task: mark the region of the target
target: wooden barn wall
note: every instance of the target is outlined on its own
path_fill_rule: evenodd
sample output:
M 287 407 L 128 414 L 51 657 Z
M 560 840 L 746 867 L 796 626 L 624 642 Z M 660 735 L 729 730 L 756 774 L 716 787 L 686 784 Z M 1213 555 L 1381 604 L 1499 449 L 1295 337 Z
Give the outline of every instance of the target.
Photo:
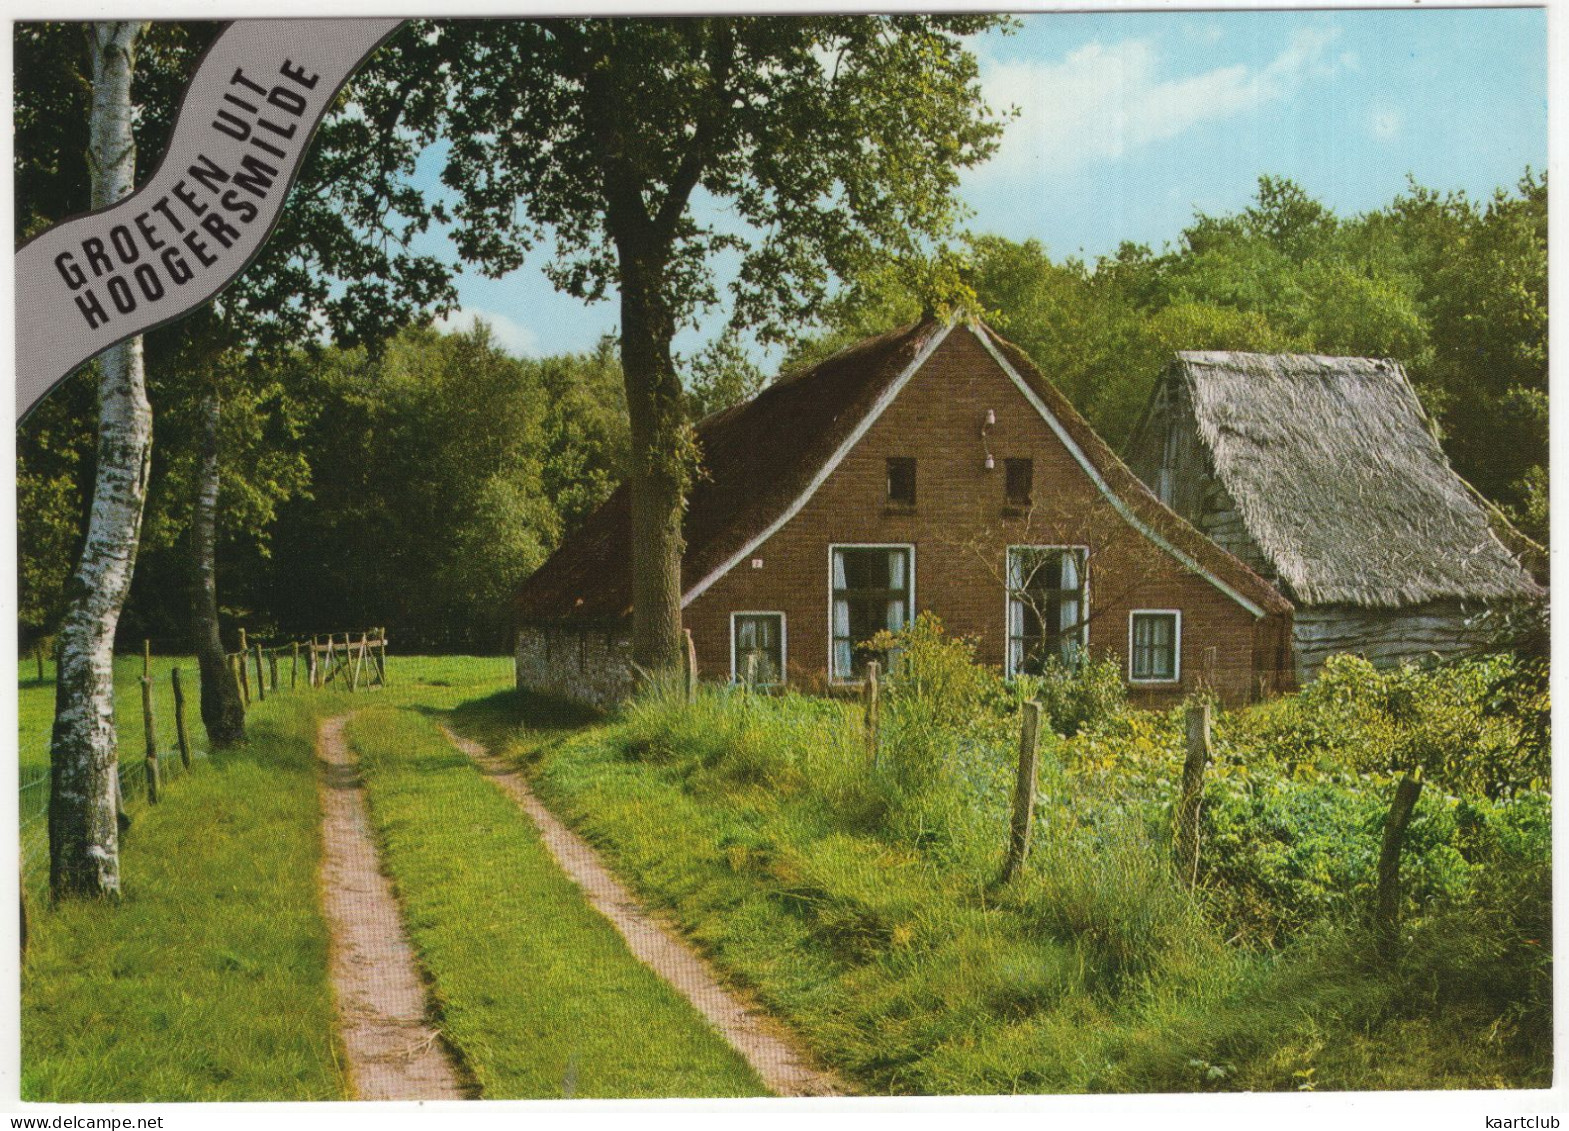
M 1341 652 L 1364 656 L 1376 666 L 1391 667 L 1405 661 L 1421 662 L 1470 650 L 1479 643 L 1474 622 L 1480 608 L 1469 608 L 1458 601 L 1441 601 L 1400 609 L 1369 609 L 1344 604 L 1297 608 L 1294 629 L 1298 678 L 1303 684 L 1317 677 L 1328 657 Z
M 1157 394 L 1148 421 L 1129 445 L 1126 458 L 1131 470 L 1160 496 L 1163 473 L 1168 486 L 1164 500 L 1173 510 L 1272 584 L 1277 580 L 1272 566 L 1252 537 L 1233 499 L 1214 475 L 1212 460 L 1200 437 L 1187 384 L 1168 375 Z

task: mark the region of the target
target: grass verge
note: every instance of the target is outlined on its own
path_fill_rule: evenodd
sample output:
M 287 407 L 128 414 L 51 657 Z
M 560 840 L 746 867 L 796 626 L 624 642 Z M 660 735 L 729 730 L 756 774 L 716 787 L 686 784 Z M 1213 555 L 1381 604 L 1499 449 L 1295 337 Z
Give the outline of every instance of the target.
M 314 758 L 315 701 L 281 696 L 251 710 L 248 746 L 205 760 L 175 783 L 157 807 L 139 807 L 122 845 L 123 897 L 119 904 L 37 902 L 30 909 L 30 941 L 22 972 L 22 1097 L 29 1101 L 96 1102 L 336 1099 L 344 1095 L 333 1028 L 333 1007 L 326 969 L 327 932 L 320 916 L 316 886 L 320 841 Z
M 488 1098 L 747 1096 L 768 1094 L 749 1067 L 685 1000 L 632 956 L 612 926 L 585 904 L 581 891 L 561 873 L 526 816 L 441 735 L 431 717 L 379 703 L 362 711 L 352 722 L 349 736 L 359 754 L 385 865 L 398 888 L 410 934 L 427 972 L 444 1034 Z
M 1550 1078 L 1534 1047 L 1487 1037 L 1514 1022 L 1452 1008 L 1423 989 L 1428 963 L 1392 971 L 1371 957 L 1365 935 L 1331 925 L 1281 952 L 1262 954 L 1227 945 L 1190 894 L 1169 881 L 1159 846 L 1137 820 L 1103 821 L 1084 842 L 1046 823 L 1027 872 L 1005 890 L 994 883 L 1006 835 L 1007 795 L 998 768 L 952 761 L 924 785 L 913 748 L 899 751 L 892 771 L 870 771 L 837 705 L 792 696 L 751 701 L 713 691 L 692 706 L 656 699 L 594 725 L 572 727 L 554 704 L 500 694 L 459 708 L 456 721 L 526 767 L 544 799 L 595 843 L 650 904 L 667 910 L 714 959 L 799 1032 L 819 1058 L 869 1093 L 950 1094 L 1515 1087 L 1543 1086 Z

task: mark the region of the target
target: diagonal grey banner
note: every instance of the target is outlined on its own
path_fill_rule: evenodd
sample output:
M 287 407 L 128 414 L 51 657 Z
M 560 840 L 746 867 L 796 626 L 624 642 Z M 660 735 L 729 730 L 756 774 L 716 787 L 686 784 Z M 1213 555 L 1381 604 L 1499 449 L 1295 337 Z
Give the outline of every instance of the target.
M 270 234 L 314 132 L 338 92 L 360 63 L 404 21 L 397 19 L 284 19 L 236 21 L 213 42 L 190 84 L 163 161 L 145 184 L 113 206 L 60 223 L 19 248 L 16 254 L 16 403 L 18 420 L 74 369 L 113 344 L 169 321 L 213 298 L 246 267 Z

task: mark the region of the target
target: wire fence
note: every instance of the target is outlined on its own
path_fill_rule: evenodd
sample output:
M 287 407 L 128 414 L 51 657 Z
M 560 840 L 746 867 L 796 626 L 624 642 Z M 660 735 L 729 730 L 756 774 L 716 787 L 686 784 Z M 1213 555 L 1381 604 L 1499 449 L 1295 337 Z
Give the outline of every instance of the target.
M 42 890 L 47 884 L 49 865 L 47 822 L 50 787 L 50 769 L 46 766 L 24 772 L 19 791 L 20 855 L 22 884 L 30 890 Z M 118 761 L 117 772 L 120 797 L 128 813 L 145 807 L 145 758 L 127 757 Z M 183 762 L 174 749 L 160 750 L 159 763 L 160 780 L 166 786 L 186 773 Z M 192 767 L 209 756 L 206 750 L 192 747 Z
M 241 636 L 241 650 L 226 655 L 244 705 L 302 685 L 308 688 L 334 685 L 353 690 L 385 685 L 386 629 L 372 629 L 361 632 L 321 634 L 300 640 L 264 643 Z M 181 668 L 172 664 L 159 675 L 154 673 L 151 655 L 144 641 L 142 680 L 148 685 L 142 699 L 141 730 L 134 728 L 135 712 L 116 710 L 121 758 L 116 766 L 120 807 L 128 816 L 149 805 L 148 752 L 137 736 L 152 732 L 155 767 L 160 791 L 208 756 L 199 726 L 192 729 L 184 715 L 184 699 L 179 684 Z M 20 869 L 24 889 L 37 892 L 47 886 L 49 865 L 47 824 L 51 772 L 48 765 L 32 765 L 21 769 L 18 798 Z M 288 675 L 280 674 L 280 660 L 288 660 Z M 129 690 L 117 680 L 116 698 Z M 42 660 L 38 683 L 44 683 Z

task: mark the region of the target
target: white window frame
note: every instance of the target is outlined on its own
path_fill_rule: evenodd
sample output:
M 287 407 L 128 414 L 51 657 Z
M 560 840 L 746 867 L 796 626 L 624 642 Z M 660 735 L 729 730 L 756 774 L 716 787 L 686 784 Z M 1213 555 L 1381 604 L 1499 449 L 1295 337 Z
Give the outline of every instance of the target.
M 1082 544 L 1011 544 L 1005 547 L 1004 574 L 1004 610 L 1002 638 L 1003 642 L 1005 678 L 1012 679 L 1018 674 L 1014 669 L 1011 644 L 1012 587 L 1007 583 L 1011 576 L 1011 562 L 1014 552 L 1023 550 L 1034 551 L 1072 550 L 1082 552 L 1081 600 L 1083 605 L 1080 647 L 1087 660 L 1090 643 L 1090 611 L 1091 605 L 1090 582 L 1090 546 Z
M 737 669 L 738 658 L 736 652 L 736 618 L 745 616 L 756 617 L 770 616 L 779 618 L 780 628 L 780 666 L 778 686 L 784 686 L 787 681 L 788 647 L 788 633 L 787 616 L 782 610 L 732 610 L 729 615 L 730 664 L 731 683 L 740 682 L 741 674 Z
M 864 681 L 854 676 L 841 676 L 835 671 L 834 658 L 834 623 L 833 608 L 834 604 L 833 559 L 835 551 L 850 549 L 902 549 L 908 551 L 908 573 L 909 607 L 906 624 L 912 623 L 916 617 L 917 581 L 916 547 L 915 543 L 881 543 L 833 542 L 828 545 L 827 560 L 827 605 L 826 609 L 827 643 L 827 669 L 830 684 L 846 686 L 857 685 Z
M 1142 609 L 1130 609 L 1128 624 L 1127 677 L 1130 684 L 1145 685 L 1168 685 L 1181 683 L 1182 625 L 1182 613 L 1180 609 Z M 1173 657 L 1173 673 L 1172 677 L 1134 678 L 1134 623 L 1138 616 L 1169 616 L 1174 618 Z

